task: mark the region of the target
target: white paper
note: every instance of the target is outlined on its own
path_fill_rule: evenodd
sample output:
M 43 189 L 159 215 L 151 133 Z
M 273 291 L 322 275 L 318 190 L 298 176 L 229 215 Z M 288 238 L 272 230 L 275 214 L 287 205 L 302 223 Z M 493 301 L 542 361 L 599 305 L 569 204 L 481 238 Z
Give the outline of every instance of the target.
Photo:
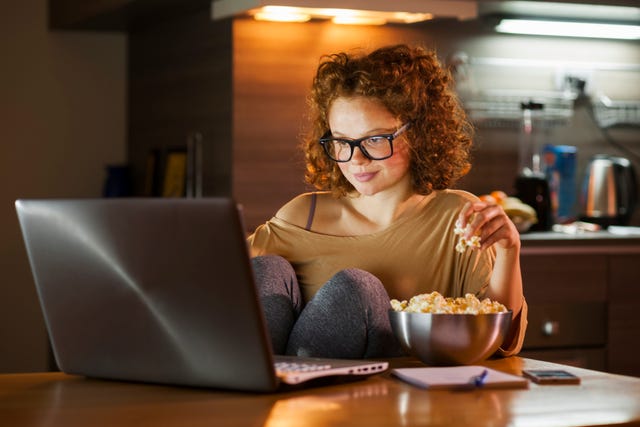
M 515 375 L 509 374 L 482 366 L 473 365 L 469 366 L 439 367 L 404 368 L 392 369 L 391 374 L 409 383 L 422 388 L 433 389 L 504 388 L 527 388 L 529 383 L 528 379 Z M 473 381 L 474 377 L 481 374 L 486 369 L 488 373 L 482 386 L 476 386 Z

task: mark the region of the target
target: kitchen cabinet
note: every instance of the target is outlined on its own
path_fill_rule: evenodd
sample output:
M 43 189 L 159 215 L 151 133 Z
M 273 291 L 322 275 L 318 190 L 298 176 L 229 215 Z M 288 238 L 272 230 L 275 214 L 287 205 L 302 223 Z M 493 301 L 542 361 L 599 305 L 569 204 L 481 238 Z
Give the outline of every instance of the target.
M 168 18 L 186 12 L 206 8 L 210 5 L 210 0 L 107 0 L 95 1 L 73 0 L 49 0 L 49 26 L 53 29 L 78 30 L 127 31 L 138 22 Z
M 609 308 L 608 364 L 611 372 L 620 373 L 628 373 L 632 375 L 640 376 L 640 316 L 640 254 L 622 254 L 609 257 L 609 273 L 608 280 L 610 297 Z
M 570 237 L 560 238 L 557 234 L 549 233 L 554 239 L 544 240 L 545 233 L 536 233 L 533 239 L 524 234 L 521 261 L 525 295 L 529 306 L 529 323 L 522 353 L 523 356 L 640 377 L 640 362 L 637 355 L 640 350 L 640 319 L 638 312 L 640 303 L 640 238 L 616 238 L 601 232 L 590 239 L 586 236 L 576 239 Z

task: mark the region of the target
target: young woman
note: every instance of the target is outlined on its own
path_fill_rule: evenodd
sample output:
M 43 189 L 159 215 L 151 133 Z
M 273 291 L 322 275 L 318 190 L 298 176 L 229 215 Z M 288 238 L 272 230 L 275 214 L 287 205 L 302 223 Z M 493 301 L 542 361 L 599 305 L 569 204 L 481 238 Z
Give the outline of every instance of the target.
M 388 323 L 389 298 L 404 299 L 436 290 L 445 296 L 463 296 L 468 293 L 498 301 L 514 312 L 511 332 L 500 351 L 504 356 L 519 352 L 527 323 L 519 261 L 520 243 L 518 231 L 499 205 L 483 202 L 469 193 L 449 188 L 468 171 L 472 130 L 451 88 L 451 77 L 440 65 L 434 52 L 402 45 L 381 48 L 363 56 L 340 53 L 324 57 L 318 68 L 310 97 L 312 127 L 303 144 L 307 163 L 306 180 L 320 191 L 300 195 L 283 206 L 271 220 L 257 228 L 249 240 L 256 277 L 275 352 L 311 356 L 358 358 L 392 356 L 402 353 Z M 456 222 L 467 231 L 465 237 L 480 236 L 481 247 L 457 251 Z

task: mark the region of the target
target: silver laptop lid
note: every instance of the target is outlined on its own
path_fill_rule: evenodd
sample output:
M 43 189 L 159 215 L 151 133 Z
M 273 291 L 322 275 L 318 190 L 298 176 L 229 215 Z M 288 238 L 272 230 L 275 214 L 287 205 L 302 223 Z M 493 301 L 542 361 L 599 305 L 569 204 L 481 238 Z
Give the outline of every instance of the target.
M 255 288 L 241 219 L 236 204 L 228 198 L 182 199 L 131 199 L 17 200 L 16 207 L 36 286 L 58 365 L 63 372 L 105 378 L 243 390 L 273 390 L 277 387 L 269 341 Z

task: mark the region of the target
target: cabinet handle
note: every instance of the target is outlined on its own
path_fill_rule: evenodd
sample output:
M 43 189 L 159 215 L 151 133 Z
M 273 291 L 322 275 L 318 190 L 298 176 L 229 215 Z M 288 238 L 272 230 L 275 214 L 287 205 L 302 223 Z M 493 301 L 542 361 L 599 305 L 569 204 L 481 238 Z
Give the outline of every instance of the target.
M 542 329 L 543 335 L 548 336 L 554 336 L 559 334 L 559 331 L 560 325 L 558 321 L 545 321 L 543 324 Z

